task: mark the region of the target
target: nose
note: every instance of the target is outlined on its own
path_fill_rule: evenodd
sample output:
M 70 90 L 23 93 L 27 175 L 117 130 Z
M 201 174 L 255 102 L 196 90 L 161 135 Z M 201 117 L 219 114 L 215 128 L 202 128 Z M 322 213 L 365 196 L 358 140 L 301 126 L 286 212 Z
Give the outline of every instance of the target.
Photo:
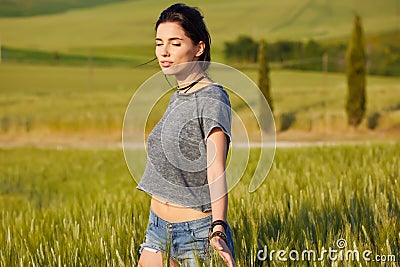
M 163 45 L 161 49 L 161 53 L 160 54 L 164 57 L 165 57 L 169 56 L 169 52 L 168 45 Z

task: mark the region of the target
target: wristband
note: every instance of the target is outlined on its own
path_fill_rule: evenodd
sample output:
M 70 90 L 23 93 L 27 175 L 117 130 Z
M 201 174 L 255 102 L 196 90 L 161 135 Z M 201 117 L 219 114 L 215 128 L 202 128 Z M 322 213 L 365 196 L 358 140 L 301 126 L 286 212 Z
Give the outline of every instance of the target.
M 214 221 L 213 221 L 210 227 L 210 232 L 212 232 L 214 227 L 217 225 L 219 225 L 223 226 L 223 227 L 226 233 L 227 227 L 227 223 L 225 221 L 221 220 L 216 220 Z
M 228 244 L 227 238 L 226 234 L 221 231 L 217 231 L 213 232 L 210 236 L 209 234 L 209 242 L 211 242 L 212 238 L 216 237 L 217 236 L 221 238 L 223 240 L 224 240 L 225 243 Z

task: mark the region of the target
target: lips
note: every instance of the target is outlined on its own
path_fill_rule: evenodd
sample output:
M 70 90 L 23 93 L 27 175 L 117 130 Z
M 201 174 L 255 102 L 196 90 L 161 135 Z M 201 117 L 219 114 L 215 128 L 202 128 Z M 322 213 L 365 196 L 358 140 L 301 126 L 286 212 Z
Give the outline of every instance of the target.
M 168 68 L 168 67 L 172 66 L 173 62 L 171 61 L 160 61 L 160 66 L 164 68 Z

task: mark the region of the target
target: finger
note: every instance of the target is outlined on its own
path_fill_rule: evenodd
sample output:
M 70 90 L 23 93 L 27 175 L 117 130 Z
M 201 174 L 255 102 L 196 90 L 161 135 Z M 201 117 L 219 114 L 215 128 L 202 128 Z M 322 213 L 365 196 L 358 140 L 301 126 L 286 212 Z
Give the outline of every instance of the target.
M 222 252 L 219 252 L 220 257 L 224 260 L 225 263 L 228 263 L 230 258 L 231 258 L 231 255 L 228 253 L 224 251 L 220 251 Z
M 226 262 L 229 267 L 234 267 L 235 265 L 235 264 L 232 257 L 230 255 L 226 258 Z
M 228 267 L 232 267 L 232 263 L 229 259 L 225 258 L 224 261 Z
M 218 251 L 218 253 L 222 260 L 226 263 L 227 267 L 236 267 L 236 264 L 234 260 L 233 261 L 233 257 L 229 250 L 224 250 L 226 251 Z
M 212 244 L 213 248 L 218 251 L 222 251 L 225 249 L 223 247 L 218 244 Z
M 219 241 L 218 241 L 214 239 L 211 241 L 213 242 L 213 246 L 216 250 L 221 251 L 225 250 L 224 249 L 224 248 Z

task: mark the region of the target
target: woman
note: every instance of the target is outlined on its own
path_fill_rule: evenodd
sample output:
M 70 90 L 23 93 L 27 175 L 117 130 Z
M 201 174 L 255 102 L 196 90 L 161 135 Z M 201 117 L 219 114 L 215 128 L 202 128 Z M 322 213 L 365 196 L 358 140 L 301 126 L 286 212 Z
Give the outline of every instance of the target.
M 162 267 L 165 260 L 169 260 L 172 266 L 199 266 L 199 264 L 209 264 L 211 256 L 216 252 L 228 266 L 235 266 L 231 228 L 226 221 L 228 199 L 225 175 L 225 165 L 230 139 L 231 116 L 229 98 L 221 85 L 212 82 L 206 73 L 210 60 L 210 37 L 201 14 L 197 9 L 181 4 L 175 4 L 163 11 L 156 24 L 156 55 L 160 66 L 165 75 L 174 75 L 178 83 L 177 91 L 173 95 L 165 113 L 148 137 L 147 144 L 148 159 L 145 171 L 137 188 L 152 195 L 149 221 L 144 243 L 140 247 L 139 267 Z

